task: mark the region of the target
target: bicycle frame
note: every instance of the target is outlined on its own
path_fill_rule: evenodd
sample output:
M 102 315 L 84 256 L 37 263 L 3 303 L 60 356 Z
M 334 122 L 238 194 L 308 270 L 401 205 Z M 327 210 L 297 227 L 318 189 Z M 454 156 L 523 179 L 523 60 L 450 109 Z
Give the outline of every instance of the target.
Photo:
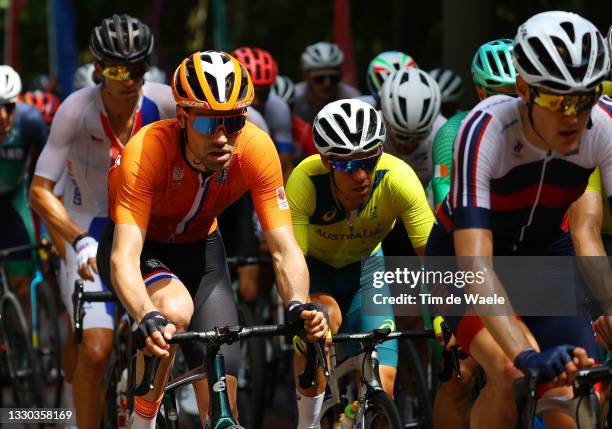
M 368 395 L 375 390 L 383 390 L 379 372 L 379 364 L 378 353 L 375 348 L 369 349 L 356 356 L 348 358 L 336 367 L 336 345 L 333 345 L 330 352 L 331 376 L 328 382 L 332 394 L 331 398 L 324 402 L 319 416 L 319 420 L 331 408 L 341 403 L 340 396 L 340 391 L 338 383 L 339 379 L 354 371 L 361 370 L 361 379 L 362 385 L 359 392 L 357 400 L 359 404 L 354 420 L 356 422 L 361 421 L 363 417 L 364 411 L 363 405 Z
M 602 423 L 599 400 L 594 390 L 593 386 L 599 381 L 609 382 L 612 377 L 612 370 L 609 363 L 600 366 L 579 370 L 573 387 L 573 397 L 564 396 L 535 398 L 535 391 L 538 382 L 532 378 L 522 378 L 515 381 L 513 387 L 514 395 L 520 410 L 517 428 L 528 429 L 532 427 L 533 415 L 551 411 L 557 411 L 565 414 L 572 418 L 580 428 L 600 428 Z
M 31 325 L 32 343 L 34 348 L 38 349 L 40 344 L 39 337 L 39 332 L 38 307 L 37 292 L 39 284 L 44 280 L 39 268 L 37 267 L 35 274 L 30 283 L 30 291 L 31 313 L 32 327 Z

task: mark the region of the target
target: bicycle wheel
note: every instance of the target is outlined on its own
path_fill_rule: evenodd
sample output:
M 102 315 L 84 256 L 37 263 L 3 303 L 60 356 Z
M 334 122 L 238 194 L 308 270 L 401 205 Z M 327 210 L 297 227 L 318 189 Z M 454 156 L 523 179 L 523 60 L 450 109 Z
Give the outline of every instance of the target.
M 383 391 L 378 390 L 368 394 L 366 399 L 363 429 L 402 429 L 403 425 L 398 411 L 392 399 Z
M 121 404 L 121 398 L 118 393 L 118 388 L 124 368 L 126 369 L 118 359 L 111 355 L 111 364 L 108 369 L 104 379 L 105 393 L 105 404 L 100 427 L 103 429 L 109 429 L 127 427 L 126 421 L 128 417 L 126 404 Z
M 431 393 L 427 381 L 427 376 L 422 366 L 419 354 L 412 341 L 408 339 L 400 340 L 399 347 L 400 353 L 402 360 L 406 362 L 412 378 L 414 389 L 418 402 L 418 416 L 413 416 L 418 418 L 419 427 L 426 429 L 433 429 L 433 406 Z
M 50 289 L 49 284 L 43 281 L 37 285 L 37 308 L 39 332 L 39 344 L 37 349 L 41 363 L 44 378 L 44 382 L 46 386 L 45 407 L 59 408 L 61 403 L 62 385 L 61 347 L 58 314 L 57 306 L 54 295 Z
M 241 366 L 238 383 L 238 404 L 240 419 L 249 429 L 259 429 L 262 427 L 265 405 L 266 390 L 265 381 L 265 339 L 253 337 L 241 342 Z M 260 324 L 258 319 L 254 316 L 249 307 L 245 304 L 241 303 L 237 305 L 239 322 L 241 326 L 252 326 Z
M 43 407 L 43 377 L 38 356 L 34 350 L 31 342 L 30 331 L 21 307 L 16 297 L 12 294 L 6 294 L 2 300 L 2 313 L 4 329 L 3 333 L 9 374 L 12 381 L 13 396 L 16 407 L 28 408 Z

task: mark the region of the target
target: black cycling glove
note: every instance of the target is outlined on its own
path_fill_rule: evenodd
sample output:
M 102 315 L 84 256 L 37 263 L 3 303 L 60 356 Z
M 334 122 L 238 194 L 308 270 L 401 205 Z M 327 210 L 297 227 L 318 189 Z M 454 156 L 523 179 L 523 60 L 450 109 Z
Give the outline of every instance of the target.
M 329 317 L 326 308 L 318 303 L 308 303 L 304 304 L 298 301 L 290 301 L 286 308 L 287 323 L 293 325 L 296 335 L 300 336 L 305 341 L 307 341 L 307 335 L 304 326 L 304 320 L 300 317 L 302 312 L 315 310 L 323 313 L 329 325 Z
M 164 327 L 172 322 L 167 319 L 158 311 L 152 311 L 146 314 L 133 332 L 135 346 L 139 349 L 144 349 L 146 338 L 150 336 L 153 332 L 158 331 L 163 335 Z

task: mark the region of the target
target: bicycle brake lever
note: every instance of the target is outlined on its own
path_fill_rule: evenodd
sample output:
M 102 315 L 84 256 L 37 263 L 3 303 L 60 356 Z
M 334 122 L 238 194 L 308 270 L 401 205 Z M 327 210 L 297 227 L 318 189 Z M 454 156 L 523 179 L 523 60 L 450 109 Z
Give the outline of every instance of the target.
M 461 381 L 460 363 L 459 350 L 458 352 L 459 347 L 453 347 L 449 352 L 448 350 L 448 355 L 445 356 L 448 360 L 456 374 L 456 379 Z M 445 347 L 449 343 L 452 337 L 452 332 L 446 321 L 442 321 L 441 328 L 444 339 Z M 448 378 L 450 379 L 450 374 Z
M 323 338 L 317 341 L 314 345 L 319 359 L 320 359 L 323 372 L 325 378 L 329 380 L 330 376 L 330 372 L 325 353 L 325 344 L 326 340 L 324 336 Z
M 145 366 L 142 381 L 138 385 L 134 387 L 133 392 L 134 396 L 142 396 L 146 394 L 154 388 L 154 380 L 157 368 L 159 364 L 160 358 L 153 356 L 144 355 L 144 362 Z
M 303 372 L 298 376 L 299 382 L 299 386 L 303 389 L 307 389 L 312 387 L 315 385 L 315 381 L 317 362 L 317 352 L 315 348 L 311 343 L 307 343 L 306 352 L 306 364 Z
M 75 281 L 75 287 L 72 296 L 72 300 L 74 312 L 73 316 L 74 330 L 74 340 L 77 345 L 81 343 L 82 339 L 82 324 L 85 313 L 83 306 L 83 282 L 80 278 Z

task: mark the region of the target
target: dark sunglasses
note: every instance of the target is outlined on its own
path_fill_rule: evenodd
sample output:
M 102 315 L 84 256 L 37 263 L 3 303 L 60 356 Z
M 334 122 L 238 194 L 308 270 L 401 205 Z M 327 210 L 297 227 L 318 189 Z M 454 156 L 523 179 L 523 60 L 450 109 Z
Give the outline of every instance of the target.
M 323 84 L 328 80 L 333 84 L 337 84 L 340 82 L 341 78 L 341 74 L 337 73 L 331 73 L 327 74 L 321 74 L 313 75 L 312 78 L 315 83 L 319 84 Z
M 15 111 L 16 107 L 16 103 L 6 103 L 4 104 L 0 104 L 0 108 L 4 109 L 8 115 L 12 114 Z
M 430 134 L 430 130 L 425 132 L 414 134 L 405 134 L 392 130 L 392 134 L 396 141 L 403 143 L 420 142 Z
M 329 159 L 330 164 L 332 168 L 336 171 L 343 173 L 352 174 L 361 169 L 368 173 L 374 170 L 380 158 L 381 154 L 379 154 L 369 157 L 360 159 L 348 160 L 341 160 L 343 159 L 335 160 Z
M 228 134 L 231 135 L 240 132 L 245 125 L 246 121 L 246 115 L 242 113 L 238 115 L 226 116 L 201 116 L 188 114 L 189 117 L 193 119 L 193 123 L 192 128 L 197 132 L 204 135 L 213 135 L 219 127 L 223 127 Z

